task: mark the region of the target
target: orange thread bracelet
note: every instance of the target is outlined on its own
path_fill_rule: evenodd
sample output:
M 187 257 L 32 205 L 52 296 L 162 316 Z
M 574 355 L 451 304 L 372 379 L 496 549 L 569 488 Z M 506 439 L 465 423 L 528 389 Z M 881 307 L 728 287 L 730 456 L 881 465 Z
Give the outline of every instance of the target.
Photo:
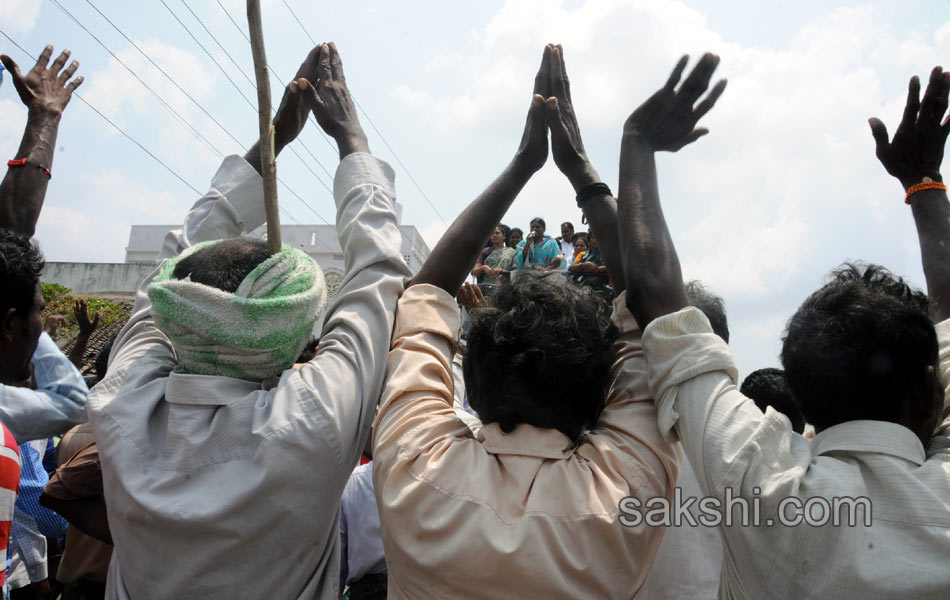
M 912 185 L 908 189 L 905 198 L 905 204 L 910 204 L 910 197 L 918 191 L 933 189 L 947 191 L 947 187 L 944 183 L 931 180 L 929 177 L 925 177 L 923 182 Z

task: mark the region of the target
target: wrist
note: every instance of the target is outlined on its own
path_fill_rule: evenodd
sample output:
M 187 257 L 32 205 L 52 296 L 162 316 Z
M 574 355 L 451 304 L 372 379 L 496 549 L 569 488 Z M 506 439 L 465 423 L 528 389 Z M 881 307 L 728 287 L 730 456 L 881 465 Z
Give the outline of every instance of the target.
M 348 132 L 340 135 L 336 139 L 340 153 L 341 160 L 350 154 L 357 152 L 361 152 L 370 153 L 367 137 L 361 130 L 360 132 Z
M 939 171 L 928 173 L 917 176 L 905 177 L 901 177 L 900 180 L 905 192 L 914 185 L 927 182 L 944 182 Z
M 601 182 L 599 175 L 589 162 L 586 162 L 581 168 L 574 172 L 570 173 L 565 173 L 576 193 L 580 192 L 580 190 L 592 184 Z

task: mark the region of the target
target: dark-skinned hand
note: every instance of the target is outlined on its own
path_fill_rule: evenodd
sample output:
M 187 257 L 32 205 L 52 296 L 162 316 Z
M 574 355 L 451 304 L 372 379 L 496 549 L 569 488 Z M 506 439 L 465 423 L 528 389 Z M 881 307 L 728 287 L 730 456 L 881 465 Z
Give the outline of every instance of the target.
M 306 98 L 301 94 L 301 90 L 306 90 L 308 82 L 316 81 L 318 76 L 317 71 L 321 46 L 318 45 L 312 49 L 298 69 L 293 81 L 286 87 L 282 98 L 273 121 L 274 129 L 274 143 L 276 148 L 283 148 L 298 137 L 306 123 L 310 108 Z
M 675 152 L 709 132 L 704 128 L 696 128 L 696 124 L 713 106 L 726 87 L 726 79 L 720 80 L 701 103 L 696 104 L 709 87 L 710 80 L 719 62 L 719 57 L 710 53 L 705 53 L 677 91 L 676 87 L 687 64 L 688 56 L 683 56 L 674 69 L 665 86 L 651 96 L 633 112 L 624 125 L 624 136 L 638 136 L 649 142 L 654 151 L 665 150 Z
M 458 290 L 458 300 L 462 305 L 470 314 L 477 309 L 488 307 L 489 303 L 481 290 L 478 286 L 473 286 L 467 282 Z
M 940 168 L 950 128 L 950 116 L 940 122 L 947 109 L 950 90 L 950 71 L 943 71 L 939 65 L 932 70 L 922 101 L 920 97 L 920 83 L 917 76 L 911 77 L 904 113 L 893 139 L 889 143 L 887 130 L 881 119 L 871 118 L 869 122 L 876 145 L 876 155 L 889 174 L 897 178 L 906 189 L 928 177 L 935 181 L 941 181 Z
M 307 87 L 308 98 L 318 124 L 340 144 L 357 145 L 357 149 L 348 149 L 352 151 L 368 151 L 365 134 L 359 122 L 356 106 L 347 87 L 340 56 L 333 42 L 321 45 L 318 61 L 317 78 L 316 82 L 310 81 Z
M 546 99 L 546 121 L 551 133 L 551 143 L 554 162 L 574 186 L 578 190 L 588 184 L 598 182 L 599 178 L 590 163 L 585 151 L 571 97 L 570 84 L 566 71 L 562 45 L 548 44 L 544 52 L 549 55 L 551 96 Z
M 73 308 L 79 329 L 79 335 L 85 337 L 89 337 L 98 326 L 100 319 L 100 313 L 97 311 L 91 321 L 88 315 L 88 307 L 86 301 L 82 299 L 77 299 L 74 304 Z
M 533 93 L 522 138 L 514 160 L 519 167 L 532 174 L 541 169 L 547 160 L 548 152 L 548 146 L 547 129 L 544 117 L 544 100 L 549 88 L 550 63 L 550 53 L 547 47 L 543 53 L 541 65 L 536 75 Z
M 7 55 L 0 55 L 0 60 L 10 73 L 15 88 L 22 102 L 32 111 L 60 116 L 71 98 L 73 91 L 81 85 L 84 78 L 81 76 L 69 81 L 80 64 L 75 60 L 63 69 L 70 55 L 70 51 L 66 48 L 47 69 L 53 50 L 52 44 L 46 46 L 32 69 L 24 76 L 20 71 L 17 64 Z

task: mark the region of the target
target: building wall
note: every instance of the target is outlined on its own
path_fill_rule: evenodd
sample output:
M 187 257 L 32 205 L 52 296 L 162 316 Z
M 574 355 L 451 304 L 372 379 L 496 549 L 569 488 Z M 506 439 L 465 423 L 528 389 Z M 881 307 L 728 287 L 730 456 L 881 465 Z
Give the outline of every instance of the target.
M 47 262 L 41 277 L 41 282 L 62 284 L 78 293 L 97 293 L 114 292 L 126 294 L 135 292 L 144 280 L 155 268 L 155 264 L 137 263 L 85 263 Z

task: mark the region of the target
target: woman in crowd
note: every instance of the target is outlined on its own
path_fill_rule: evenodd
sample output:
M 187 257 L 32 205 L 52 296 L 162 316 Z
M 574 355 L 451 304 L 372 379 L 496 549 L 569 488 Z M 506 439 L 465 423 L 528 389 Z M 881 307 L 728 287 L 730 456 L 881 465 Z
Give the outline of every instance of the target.
M 593 291 L 601 294 L 605 293 L 609 278 L 595 235 L 591 232 L 586 240 L 585 245 L 580 237 L 575 244 L 575 262 L 569 266 L 569 272 L 573 274 L 572 283 L 584 287 L 589 287 Z
M 523 231 L 519 228 L 512 228 L 509 234 L 507 243 L 508 247 L 512 248 L 516 248 L 521 241 L 523 240 L 524 236 Z
M 509 237 L 511 231 L 505 224 L 500 224 L 494 228 L 490 238 L 491 244 L 483 250 L 478 259 L 471 273 L 477 277 L 478 284 L 498 285 L 504 281 L 503 274 L 513 268 L 515 264 L 515 250 L 506 245 L 506 241 Z

